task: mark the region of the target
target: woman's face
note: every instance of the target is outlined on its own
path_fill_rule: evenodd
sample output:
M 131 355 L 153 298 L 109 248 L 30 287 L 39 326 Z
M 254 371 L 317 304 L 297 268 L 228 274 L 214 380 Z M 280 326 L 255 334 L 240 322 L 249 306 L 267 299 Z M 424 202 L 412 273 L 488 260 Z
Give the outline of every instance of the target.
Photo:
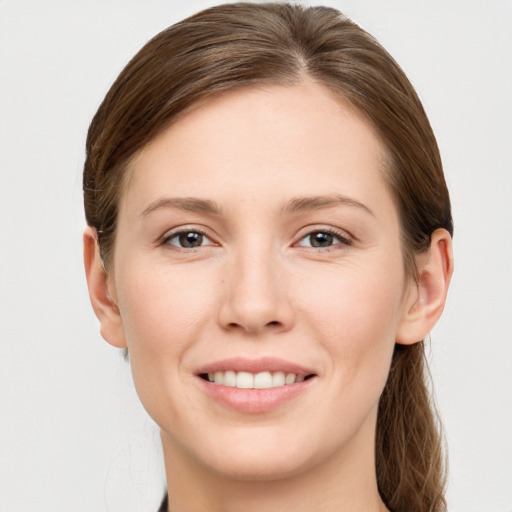
M 384 150 L 368 121 L 323 87 L 306 81 L 297 86 L 244 89 L 207 100 L 175 123 L 133 159 L 120 205 L 113 271 L 109 278 L 110 294 L 120 310 L 122 336 L 128 347 L 136 389 L 146 409 L 162 429 L 163 448 L 178 465 L 187 461 L 226 476 L 244 479 L 271 479 L 296 474 L 323 463 L 362 465 L 372 462 L 377 404 L 386 381 L 396 337 L 412 299 L 414 285 L 404 274 L 397 210 L 383 178 Z

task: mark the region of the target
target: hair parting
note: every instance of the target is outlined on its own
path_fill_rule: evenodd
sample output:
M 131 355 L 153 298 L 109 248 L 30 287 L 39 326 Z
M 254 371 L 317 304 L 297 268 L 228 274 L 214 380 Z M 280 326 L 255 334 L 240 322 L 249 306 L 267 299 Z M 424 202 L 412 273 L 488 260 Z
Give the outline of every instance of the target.
M 328 87 L 370 120 L 386 150 L 383 174 L 397 206 L 402 229 L 404 265 L 409 276 L 415 276 L 415 255 L 429 249 L 431 235 L 438 227 L 453 233 L 450 202 L 435 136 L 416 92 L 400 67 L 373 37 L 336 10 L 328 7 L 306 7 L 284 3 L 233 3 L 210 8 L 173 25 L 150 40 L 127 65 L 110 89 L 92 121 L 87 138 L 83 182 L 85 214 L 88 224 L 96 229 L 102 258 L 107 273 L 113 265 L 118 208 L 130 163 L 134 156 L 178 118 L 206 98 L 237 88 L 272 85 L 292 86 L 304 79 L 311 79 Z M 394 512 L 441 512 L 447 509 L 444 495 L 445 467 L 439 421 L 429 391 L 423 341 L 410 346 L 396 345 L 388 380 L 380 400 L 376 436 L 376 468 L 379 491 L 386 506 Z

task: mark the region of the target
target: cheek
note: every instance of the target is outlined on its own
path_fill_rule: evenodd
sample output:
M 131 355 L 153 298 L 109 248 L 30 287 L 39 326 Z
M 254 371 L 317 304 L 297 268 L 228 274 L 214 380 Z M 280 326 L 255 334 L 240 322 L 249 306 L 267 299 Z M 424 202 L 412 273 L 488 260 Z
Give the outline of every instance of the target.
M 204 272 L 197 271 L 191 272 L 178 267 L 164 266 L 156 268 L 154 264 L 149 271 L 140 271 L 141 264 L 134 263 L 122 269 L 123 273 L 131 277 L 127 280 L 123 275 L 119 275 L 119 282 L 124 284 L 119 289 L 119 306 L 122 314 L 129 350 L 145 349 L 144 351 L 159 356 L 168 351 L 176 352 L 184 348 L 197 330 L 210 318 L 211 298 L 215 288 L 212 276 L 205 278 Z
M 303 281 L 302 306 L 307 313 L 303 317 L 311 320 L 308 329 L 315 332 L 330 363 L 332 373 L 342 378 L 344 386 L 365 387 L 366 383 L 381 388 L 385 383 L 395 342 L 395 336 L 401 312 L 403 283 L 404 276 L 402 267 L 389 261 L 389 265 L 366 265 L 336 268 L 322 280 L 314 279 Z
M 142 403 L 152 418 L 160 424 L 173 423 L 180 419 L 184 402 L 189 408 L 193 406 L 193 400 L 187 400 L 188 389 L 185 385 L 188 355 L 203 331 L 209 331 L 213 317 L 211 305 L 215 287 L 211 271 L 209 280 L 203 271 L 190 272 L 177 266 L 146 264 L 145 260 L 122 262 L 116 270 L 118 302 L 122 317 L 135 387 Z M 180 389 L 178 394 L 171 392 Z
M 135 385 L 143 403 L 147 401 L 143 395 L 162 393 L 177 380 L 186 360 L 188 351 L 200 335 L 201 331 L 207 329 L 214 316 L 211 311 L 212 295 L 215 289 L 211 276 L 209 281 L 201 271 L 190 272 L 175 265 L 149 263 L 142 258 L 122 262 L 116 269 L 116 277 L 118 301 L 123 323 Z

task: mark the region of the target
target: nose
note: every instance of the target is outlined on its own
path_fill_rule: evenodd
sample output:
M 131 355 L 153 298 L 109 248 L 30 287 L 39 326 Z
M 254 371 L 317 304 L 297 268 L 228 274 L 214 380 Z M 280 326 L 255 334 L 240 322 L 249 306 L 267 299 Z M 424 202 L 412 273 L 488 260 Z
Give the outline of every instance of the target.
M 267 250 L 250 251 L 246 250 L 233 255 L 226 269 L 223 279 L 222 299 L 218 314 L 218 321 L 221 327 L 229 331 L 236 331 L 252 335 L 261 334 L 265 332 L 284 332 L 290 330 L 294 322 L 294 315 L 292 306 L 289 299 L 285 272 L 277 257 Z

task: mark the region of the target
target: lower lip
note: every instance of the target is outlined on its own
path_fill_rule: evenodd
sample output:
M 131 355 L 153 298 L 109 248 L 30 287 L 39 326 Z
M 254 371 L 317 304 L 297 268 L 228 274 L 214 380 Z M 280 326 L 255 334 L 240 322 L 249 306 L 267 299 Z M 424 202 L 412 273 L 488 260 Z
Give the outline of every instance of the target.
M 207 393 L 215 400 L 232 409 L 242 412 L 255 414 L 268 412 L 278 408 L 289 401 L 305 392 L 312 384 L 316 377 L 311 378 L 302 382 L 270 388 L 262 389 L 245 389 L 215 384 L 198 377 Z

